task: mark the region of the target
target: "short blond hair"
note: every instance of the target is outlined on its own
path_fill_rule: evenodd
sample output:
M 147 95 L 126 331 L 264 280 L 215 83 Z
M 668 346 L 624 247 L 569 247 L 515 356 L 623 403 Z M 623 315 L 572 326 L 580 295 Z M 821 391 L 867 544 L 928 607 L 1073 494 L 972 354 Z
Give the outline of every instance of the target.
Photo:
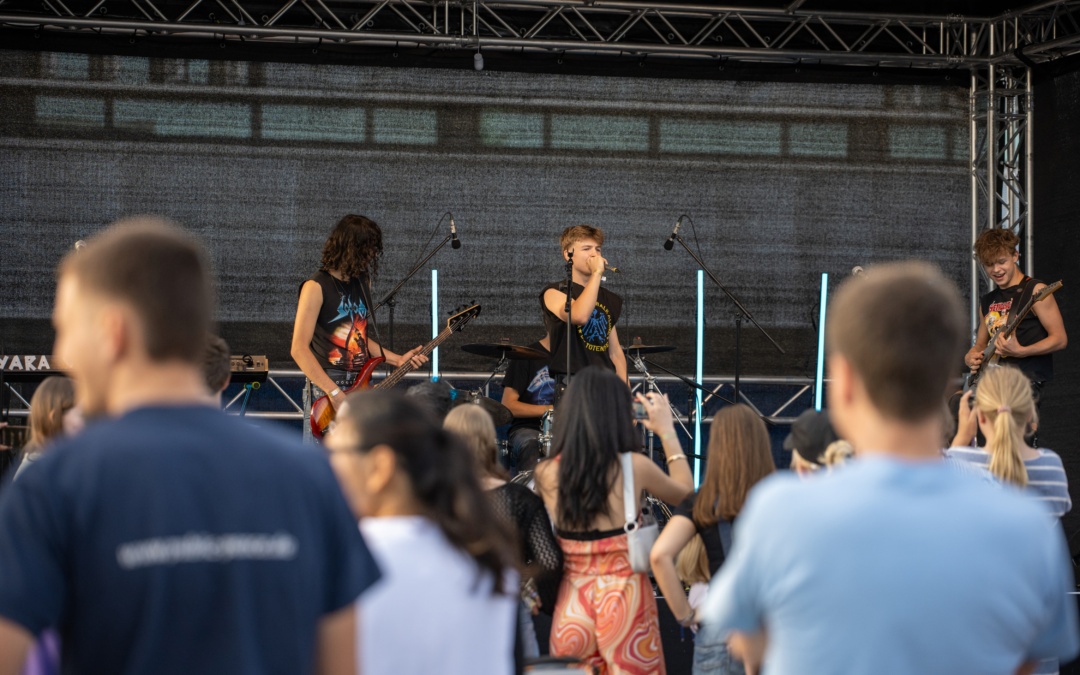
M 496 433 L 493 421 L 489 413 L 479 405 L 465 403 L 454 408 L 447 414 L 443 424 L 444 429 L 458 436 L 470 450 L 480 474 L 502 477 L 502 470 L 498 463 Z
M 576 225 L 565 229 L 560 237 L 560 246 L 563 251 L 569 250 L 579 241 L 587 239 L 595 241 L 597 245 L 602 246 L 604 241 L 604 234 L 602 230 L 587 224 Z
M 711 577 L 708 564 L 708 560 L 701 534 L 695 534 L 679 553 L 676 559 L 676 571 L 679 578 L 687 585 L 691 585 L 695 583 L 708 583 Z

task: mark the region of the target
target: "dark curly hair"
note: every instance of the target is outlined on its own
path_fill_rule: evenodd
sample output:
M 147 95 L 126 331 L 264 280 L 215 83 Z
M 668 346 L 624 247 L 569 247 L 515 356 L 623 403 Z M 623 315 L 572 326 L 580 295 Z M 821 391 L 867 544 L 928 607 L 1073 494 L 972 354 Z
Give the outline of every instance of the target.
M 368 271 L 372 277 L 377 276 L 379 258 L 383 255 L 382 234 L 380 228 L 375 222 L 361 215 L 350 214 L 341 219 L 334 228 L 324 245 L 320 265 L 323 270 L 335 270 L 351 279 L 357 278 Z
M 983 265 L 991 265 L 996 257 L 1003 255 L 1012 255 L 1019 243 L 1019 237 L 1008 228 L 992 228 L 983 231 L 976 240 L 974 247 L 974 258 Z

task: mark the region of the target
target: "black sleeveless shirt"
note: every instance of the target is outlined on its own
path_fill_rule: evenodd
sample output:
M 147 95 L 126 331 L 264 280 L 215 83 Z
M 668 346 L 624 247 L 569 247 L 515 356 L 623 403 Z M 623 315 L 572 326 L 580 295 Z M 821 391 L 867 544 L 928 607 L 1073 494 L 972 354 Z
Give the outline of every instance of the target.
M 601 287 L 598 292 L 596 305 L 586 326 L 571 326 L 571 375 L 590 365 L 599 365 L 613 371 L 614 366 L 609 354 L 609 336 L 621 313 L 622 299 L 616 294 Z M 554 289 L 565 293 L 565 280 L 547 285 L 540 294 L 540 302 L 544 321 L 552 348 L 549 369 L 551 373 L 565 374 L 567 361 L 566 332 L 566 323 L 548 309 L 543 299 L 548 289 Z M 575 282 L 572 287 L 572 296 L 575 300 L 585 289 Z
M 1028 285 L 1037 286 L 1041 281 L 1024 276 L 1020 283 L 1004 289 L 996 288 L 981 297 L 980 306 L 984 322 L 991 337 L 1008 322 L 1010 310 L 1020 310 L 1020 299 Z M 1000 363 L 1004 365 L 1015 365 L 1033 382 L 1045 382 L 1053 379 L 1053 363 L 1051 353 L 1023 358 L 1001 358 Z M 1048 337 L 1048 333 L 1036 316 L 1033 308 L 1017 326 L 1015 333 L 1018 343 L 1023 346 L 1030 345 Z
M 308 280 L 318 283 L 322 292 L 322 302 L 310 344 L 310 348 L 322 368 L 355 371 L 362 369 L 369 356 L 367 341 L 368 320 L 370 303 L 369 282 L 367 275 L 344 282 L 338 280 L 324 270 L 319 270 Z

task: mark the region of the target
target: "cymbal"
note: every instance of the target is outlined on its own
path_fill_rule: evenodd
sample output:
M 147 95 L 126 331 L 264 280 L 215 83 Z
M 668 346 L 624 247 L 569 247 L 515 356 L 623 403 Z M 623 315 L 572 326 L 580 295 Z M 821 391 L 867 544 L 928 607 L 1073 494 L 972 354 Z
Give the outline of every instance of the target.
M 624 351 L 635 351 L 640 354 L 648 354 L 673 351 L 677 350 L 675 345 L 647 345 L 633 344 L 624 348 Z
M 492 343 L 488 344 L 466 344 L 459 348 L 469 353 L 492 358 L 499 358 L 504 355 L 510 360 L 545 360 L 550 358 L 550 354 L 533 348 L 505 343 Z
M 453 407 L 465 404 L 474 404 L 479 405 L 489 413 L 493 420 L 495 426 L 501 426 L 512 422 L 513 416 L 510 410 L 495 400 L 481 395 L 476 392 L 467 390 L 453 390 Z

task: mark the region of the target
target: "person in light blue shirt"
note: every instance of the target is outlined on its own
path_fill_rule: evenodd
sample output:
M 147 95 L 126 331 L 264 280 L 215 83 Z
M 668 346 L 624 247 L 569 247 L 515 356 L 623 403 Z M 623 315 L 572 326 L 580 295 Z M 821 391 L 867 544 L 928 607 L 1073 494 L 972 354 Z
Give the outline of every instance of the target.
M 953 365 L 963 353 L 966 325 L 957 289 L 929 265 L 908 263 L 878 267 L 865 279 L 846 284 L 835 297 L 827 328 L 830 415 L 838 433 L 853 442 L 857 459 L 833 473 L 805 483 L 790 475 L 770 477 L 754 488 L 736 525 L 733 551 L 712 584 L 699 618 L 715 630 L 728 633 L 731 647 L 753 671 L 762 664 L 766 675 L 980 673 L 1030 672 L 1040 658 L 1071 659 L 1080 652 L 1077 611 L 1069 595 L 1072 579 L 1064 537 L 1039 504 L 1013 491 L 999 489 L 947 465 L 940 454 L 941 402 Z

